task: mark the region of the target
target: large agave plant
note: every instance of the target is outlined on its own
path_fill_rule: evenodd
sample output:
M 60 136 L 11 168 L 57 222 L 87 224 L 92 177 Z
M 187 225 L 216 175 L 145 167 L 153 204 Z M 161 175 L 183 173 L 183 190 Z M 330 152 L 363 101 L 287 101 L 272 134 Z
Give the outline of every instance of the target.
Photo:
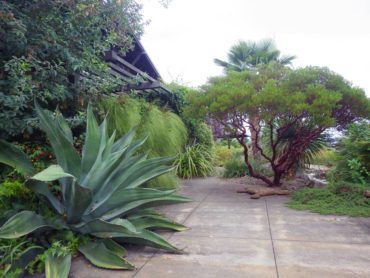
M 90 106 L 87 112 L 87 125 L 86 136 L 81 158 L 73 145 L 72 133 L 60 112 L 54 117 L 51 112 L 41 109 L 36 103 L 36 109 L 42 128 L 46 133 L 54 151 L 57 163 L 36 174 L 26 155 L 5 141 L 0 141 L 0 162 L 16 167 L 27 176 L 26 186 L 36 193 L 45 197 L 60 217 L 52 220 L 46 218 L 32 211 L 22 211 L 10 218 L 0 229 L 0 239 L 13 239 L 33 233 L 51 229 L 60 230 L 68 229 L 85 237 L 77 248 L 89 261 L 99 267 L 115 269 L 131 269 L 135 267 L 122 257 L 127 253 L 120 243 L 126 242 L 146 245 L 174 252 L 182 252 L 151 230 L 158 228 L 179 231 L 186 229 L 183 225 L 176 223 L 149 209 L 147 207 L 191 201 L 189 199 L 175 194 L 174 191 L 162 191 L 139 187 L 145 182 L 172 170 L 172 166 L 165 166 L 171 160 L 167 158 L 157 158 L 147 159 L 146 154 L 137 154 L 137 149 L 145 142 L 146 137 L 133 142 L 134 130 L 117 140 L 114 133 L 108 137 L 106 120 L 99 127 Z M 71 254 L 60 256 L 46 255 L 46 277 L 67 277 L 71 262 Z M 58 181 L 61 196 L 55 196 L 49 188 L 48 183 Z

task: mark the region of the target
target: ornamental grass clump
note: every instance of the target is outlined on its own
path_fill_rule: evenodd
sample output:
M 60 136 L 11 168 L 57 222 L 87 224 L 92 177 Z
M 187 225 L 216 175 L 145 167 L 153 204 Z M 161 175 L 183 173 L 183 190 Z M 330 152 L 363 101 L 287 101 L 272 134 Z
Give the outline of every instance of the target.
M 188 198 L 176 195 L 174 191 L 164 191 L 139 187 L 150 180 L 173 170 L 173 166 L 167 166 L 172 163 L 172 158 L 157 157 L 148 159 L 146 154 L 141 154 L 136 151 L 146 142 L 146 137 L 134 140 L 135 131 L 131 131 L 117 139 L 115 131 L 109 137 L 106 120 L 99 126 L 89 105 L 87 112 L 87 125 L 86 136 L 81 157 L 74 147 L 72 133 L 63 117 L 57 111 L 55 118 L 50 111 L 43 110 L 36 103 L 36 109 L 41 126 L 46 133 L 53 149 L 57 163 L 36 174 L 31 163 L 25 154 L 5 141 L 0 141 L 0 162 L 15 167 L 26 176 L 25 186 L 34 192 L 46 198 L 55 213 L 52 217 L 43 215 L 34 211 L 27 210 L 16 213 L 5 222 L 0 229 L 0 239 L 24 238 L 34 242 L 38 237 L 47 239 L 38 244 L 27 256 L 33 258 L 50 247 L 53 240 L 47 236 L 53 234 L 53 238 L 59 238 L 55 234 L 64 234 L 69 230 L 79 238 L 76 248 L 93 264 L 99 267 L 114 269 L 134 269 L 133 265 L 123 258 L 127 254 L 121 243 L 143 244 L 181 254 L 180 250 L 151 230 L 158 229 L 168 229 L 181 232 L 185 227 L 155 212 L 150 207 L 161 205 L 189 202 Z M 45 252 L 46 276 L 62 278 L 68 276 L 71 263 L 71 249 L 61 252 Z
M 122 96 L 118 98 L 104 98 L 100 105 L 103 111 L 108 112 L 107 120 L 108 130 L 112 132 L 116 130 L 118 137 L 128 132 L 136 126 L 136 139 L 148 134 L 148 138 L 140 148 L 141 152 L 149 152 L 149 157 L 168 156 L 173 156 L 182 151 L 187 141 L 188 133 L 185 125 L 179 116 L 168 110 L 161 110 L 158 106 L 139 99 L 135 99 L 126 96 Z M 174 170 L 158 177 L 147 182 L 145 186 L 152 188 L 162 188 L 171 189 L 176 188 L 178 181 Z

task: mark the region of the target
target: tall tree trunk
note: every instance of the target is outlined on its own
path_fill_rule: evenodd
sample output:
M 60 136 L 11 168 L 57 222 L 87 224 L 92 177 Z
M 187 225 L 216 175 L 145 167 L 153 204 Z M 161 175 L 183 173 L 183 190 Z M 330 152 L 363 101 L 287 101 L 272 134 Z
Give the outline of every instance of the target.
M 253 155 L 254 158 L 258 158 L 259 156 L 259 151 L 255 145 L 260 143 L 259 141 L 260 123 L 259 125 L 260 120 L 259 115 L 254 115 L 256 116 L 251 116 L 250 120 L 250 124 L 251 126 L 249 128 L 251 136 L 252 155 Z

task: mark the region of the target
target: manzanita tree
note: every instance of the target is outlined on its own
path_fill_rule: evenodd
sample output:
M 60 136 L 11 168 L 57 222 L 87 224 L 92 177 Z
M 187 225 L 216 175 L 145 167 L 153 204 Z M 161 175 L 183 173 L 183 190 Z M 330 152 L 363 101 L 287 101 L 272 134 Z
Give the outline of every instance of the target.
M 261 180 L 270 186 L 281 186 L 284 175 L 297 163 L 297 157 L 301 156 L 313 141 L 317 140 L 328 128 L 345 128 L 347 124 L 363 117 L 368 118 L 370 109 L 369 100 L 362 89 L 354 87 L 340 76 L 326 68 L 310 67 L 293 70 L 282 67 L 276 64 L 271 64 L 266 66 L 261 66 L 257 71 L 249 72 L 231 72 L 224 76 L 211 79 L 202 93 L 192 95 L 191 100 L 193 104 L 192 113 L 213 118 L 225 127 L 229 132 L 233 134 L 243 148 L 244 160 L 251 176 Z M 274 174 L 272 178 L 268 177 L 256 172 L 250 161 L 250 151 L 245 139 L 249 136 L 248 129 L 255 129 L 257 138 L 261 136 L 260 128 L 261 126 L 267 136 L 267 144 L 261 145 L 257 139 L 253 147 L 258 150 L 259 154 L 270 166 Z M 249 120 L 256 112 L 259 116 L 258 124 Z M 287 134 L 294 131 L 294 137 L 287 142 Z

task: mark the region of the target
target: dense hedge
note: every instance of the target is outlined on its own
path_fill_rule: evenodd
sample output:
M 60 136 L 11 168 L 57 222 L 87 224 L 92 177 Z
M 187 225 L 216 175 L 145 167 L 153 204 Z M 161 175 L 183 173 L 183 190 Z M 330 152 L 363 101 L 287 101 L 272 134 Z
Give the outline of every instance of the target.
M 66 116 L 74 119 L 73 123 L 84 121 L 80 111 L 84 105 L 85 99 L 94 100 L 102 94 L 115 91 L 120 82 L 110 75 L 104 59 L 104 52 L 114 45 L 119 47 L 123 53 L 131 47 L 133 35 L 138 36 L 142 33 L 141 7 L 133 0 L 118 1 L 84 0 L 61 0 L 57 1 L 43 0 L 0 1 L 0 137 L 7 139 L 16 137 L 22 141 L 22 136 L 31 134 L 34 130 L 34 110 L 33 99 L 36 98 L 44 106 L 53 111 L 57 105 Z

